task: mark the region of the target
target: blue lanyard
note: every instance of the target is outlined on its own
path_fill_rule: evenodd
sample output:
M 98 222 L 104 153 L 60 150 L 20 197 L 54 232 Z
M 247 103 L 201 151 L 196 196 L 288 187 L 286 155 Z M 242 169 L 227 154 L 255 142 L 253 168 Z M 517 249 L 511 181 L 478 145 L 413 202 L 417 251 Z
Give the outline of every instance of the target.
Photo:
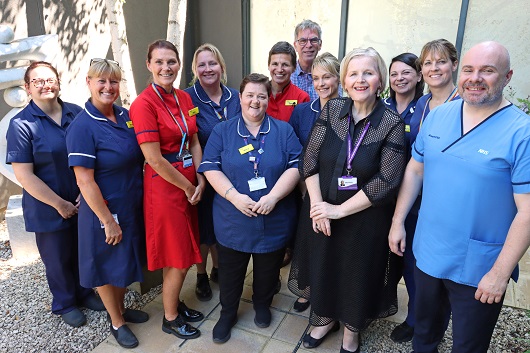
M 353 149 L 352 148 L 352 140 L 351 135 L 348 130 L 348 138 L 347 136 L 348 144 L 348 149 L 347 170 L 349 176 L 352 169 L 352 162 L 367 132 L 370 125 L 370 122 L 367 120 L 360 136 Z M 348 126 L 350 126 L 351 122 L 351 115 L 349 115 L 348 118 Z
M 179 102 L 178 98 L 174 89 L 172 89 L 173 96 L 175 100 L 181 116 L 184 125 L 185 131 L 183 129 L 176 118 L 170 110 L 154 83 L 150 85 L 161 100 L 165 107 L 168 112 L 178 127 L 182 135 L 181 146 L 180 150 L 179 155 L 181 155 L 184 144 L 186 145 L 186 150 L 189 150 L 189 139 L 186 139 L 189 133 L 189 129 L 186 120 Z
M 250 157 L 254 157 L 253 161 L 249 159 L 250 162 L 253 163 L 253 168 L 256 179 L 258 176 L 258 167 L 261 157 L 261 156 L 264 152 L 263 148 L 265 144 L 266 134 L 262 134 L 262 138 L 260 140 L 260 144 L 257 156 L 254 156 L 254 154 L 252 151 L 248 152 L 248 153 Z M 243 137 L 243 139 L 245 143 L 245 145 L 248 145 L 248 139 L 247 137 Z

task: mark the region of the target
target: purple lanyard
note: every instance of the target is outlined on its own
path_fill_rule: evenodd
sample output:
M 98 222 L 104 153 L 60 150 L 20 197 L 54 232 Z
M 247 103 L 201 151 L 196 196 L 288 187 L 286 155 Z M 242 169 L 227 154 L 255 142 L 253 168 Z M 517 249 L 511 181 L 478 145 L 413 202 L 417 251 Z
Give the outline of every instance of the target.
M 348 175 L 349 175 L 352 169 L 352 162 L 368 130 L 370 125 L 370 121 L 367 121 L 359 138 L 352 151 L 352 141 L 351 136 L 348 128 L 348 150 L 347 169 Z M 348 118 L 348 123 L 350 127 L 351 121 L 351 115 L 349 115 Z
M 254 156 L 253 152 L 249 151 L 248 153 L 250 157 L 255 157 L 254 160 L 249 162 L 253 163 L 255 177 L 257 178 L 258 176 L 258 166 L 261 158 L 261 154 L 264 152 L 263 148 L 265 144 L 266 134 L 263 134 L 261 140 L 260 139 L 260 144 L 257 156 Z M 248 145 L 248 138 L 244 136 L 243 140 L 244 138 L 245 145 Z

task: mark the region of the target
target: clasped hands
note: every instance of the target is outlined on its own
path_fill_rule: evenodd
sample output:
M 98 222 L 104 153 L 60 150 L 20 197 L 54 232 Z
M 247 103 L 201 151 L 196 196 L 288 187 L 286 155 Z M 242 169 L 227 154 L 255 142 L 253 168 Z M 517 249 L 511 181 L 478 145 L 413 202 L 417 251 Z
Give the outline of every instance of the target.
M 262 196 L 257 202 L 251 199 L 248 195 L 239 193 L 233 195 L 229 201 L 240 211 L 245 215 L 249 217 L 257 217 L 259 214 L 263 215 L 267 215 L 273 211 L 278 200 L 277 198 L 269 194 Z
M 330 223 L 331 219 L 337 219 L 341 218 L 340 205 L 333 205 L 326 202 L 320 201 L 322 202 L 316 202 L 311 204 L 310 213 L 310 218 L 312 219 L 313 229 L 316 233 L 322 232 L 324 235 L 329 236 L 331 235 L 331 227 Z

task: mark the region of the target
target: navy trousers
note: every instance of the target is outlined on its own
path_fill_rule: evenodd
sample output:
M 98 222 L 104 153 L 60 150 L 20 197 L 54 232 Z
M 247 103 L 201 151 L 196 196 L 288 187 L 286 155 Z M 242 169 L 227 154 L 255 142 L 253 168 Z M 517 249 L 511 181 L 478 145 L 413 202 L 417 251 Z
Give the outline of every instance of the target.
M 220 300 L 222 306 L 221 313 L 221 318 L 233 320 L 236 316 L 243 289 L 248 264 L 251 256 L 253 260 L 253 295 L 252 297 L 254 308 L 258 308 L 269 307 L 272 301 L 278 280 L 281 266 L 285 252 L 285 248 L 269 253 L 250 253 L 242 252 L 225 247 L 217 243 L 218 249 Z
M 52 313 L 59 315 L 64 314 L 74 309 L 86 297 L 94 294 L 92 289 L 82 287 L 79 282 L 78 251 L 78 246 L 77 223 L 75 225 L 63 230 L 52 232 L 36 232 L 36 241 L 39 252 L 45 267 L 48 284 L 53 297 L 52 304 Z
M 493 331 L 501 309 L 504 295 L 500 303 L 484 304 L 474 298 L 476 288 L 458 283 L 445 279 L 439 279 L 428 275 L 416 267 L 415 271 L 416 291 L 416 322 L 413 340 L 414 353 L 437 353 L 437 347 L 444 335 L 445 330 L 444 323 L 444 316 L 449 307 L 452 308 L 453 353 L 487 353 Z

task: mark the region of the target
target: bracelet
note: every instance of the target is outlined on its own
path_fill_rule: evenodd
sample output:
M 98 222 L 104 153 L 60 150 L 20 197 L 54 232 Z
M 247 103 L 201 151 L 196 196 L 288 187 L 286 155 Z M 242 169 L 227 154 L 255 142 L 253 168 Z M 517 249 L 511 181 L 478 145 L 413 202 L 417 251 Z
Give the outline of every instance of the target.
M 234 186 L 232 186 L 226 190 L 224 197 L 226 199 L 229 192 L 233 189 L 234 189 Z

